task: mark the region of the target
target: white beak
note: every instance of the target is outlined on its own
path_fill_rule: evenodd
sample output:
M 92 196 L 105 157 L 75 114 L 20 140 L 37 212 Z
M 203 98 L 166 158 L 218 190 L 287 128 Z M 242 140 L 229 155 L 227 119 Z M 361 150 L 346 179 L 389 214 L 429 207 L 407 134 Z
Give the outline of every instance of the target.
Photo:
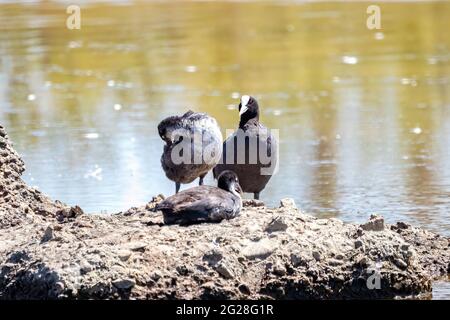
M 245 113 L 248 109 L 247 105 L 249 102 L 250 98 L 251 97 L 247 95 L 243 95 L 241 98 L 241 109 L 239 114 L 240 116 Z
M 240 116 L 244 114 L 248 109 L 248 107 L 246 106 L 241 106 L 241 109 L 239 113 Z

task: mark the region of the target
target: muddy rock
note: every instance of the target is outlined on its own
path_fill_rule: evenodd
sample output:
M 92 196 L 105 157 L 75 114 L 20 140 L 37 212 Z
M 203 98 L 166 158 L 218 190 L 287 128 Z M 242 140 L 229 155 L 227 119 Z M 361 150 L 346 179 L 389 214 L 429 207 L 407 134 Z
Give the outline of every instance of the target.
M 275 218 L 271 220 L 265 228 L 265 231 L 270 233 L 275 232 L 282 231 L 286 231 L 286 230 L 288 227 L 287 223 L 284 221 L 282 217 L 275 217 Z
M 81 215 L 84 214 L 83 210 L 78 206 L 74 206 L 76 207 L 66 207 L 61 209 L 56 212 L 56 216 L 57 220 L 61 222 L 67 219 L 76 218 L 76 217 Z
M 164 196 L 154 197 L 147 205 L 116 214 L 83 214 L 81 208 L 67 206 L 26 185 L 21 178 L 26 166 L 12 147 L 4 128 L 0 127 L 0 299 L 269 299 L 318 299 L 388 298 L 418 295 L 431 292 L 431 281 L 448 274 L 450 257 L 449 239 L 405 223 L 386 225 L 382 217 L 374 216 L 364 225 L 342 223 L 337 219 L 319 219 L 301 212 L 292 201 L 282 199 L 280 208 L 268 208 L 262 203 L 255 201 L 244 207 L 239 217 L 218 223 L 183 226 L 167 226 L 162 223 L 162 214 L 153 208 Z
M 271 255 L 276 249 L 277 245 L 277 244 L 270 240 L 266 238 L 267 239 L 262 239 L 258 241 L 247 241 L 247 243 L 242 250 L 242 253 L 246 258 L 251 259 L 264 259 Z
M 136 285 L 136 284 L 135 280 L 131 279 L 117 279 L 119 280 L 114 280 L 112 283 L 115 287 L 119 289 L 126 290 L 130 289 Z
M 361 228 L 366 231 L 383 231 L 384 229 L 384 219 L 382 216 L 376 215 L 371 215 L 370 220 L 367 222 L 361 225 Z
M 264 207 L 264 202 L 260 200 L 252 199 L 243 199 L 243 206 L 246 207 Z
M 46 242 L 52 240 L 54 238 L 53 229 L 51 226 L 48 226 L 45 230 L 43 237 L 42 236 L 41 242 Z
M 231 279 L 235 277 L 234 274 L 234 273 L 231 269 L 226 263 L 222 262 L 219 262 L 216 267 L 216 271 L 226 279 Z
M 26 185 L 21 176 L 25 169 L 25 164 L 14 149 L 4 128 L 0 124 L 0 229 L 16 226 L 26 222 L 31 222 L 48 218 L 54 218 L 57 211 L 67 207 L 63 204 L 59 202 L 54 202 L 37 190 Z
M 280 200 L 280 207 L 285 208 L 296 208 L 296 206 L 295 201 L 291 198 L 285 198 Z

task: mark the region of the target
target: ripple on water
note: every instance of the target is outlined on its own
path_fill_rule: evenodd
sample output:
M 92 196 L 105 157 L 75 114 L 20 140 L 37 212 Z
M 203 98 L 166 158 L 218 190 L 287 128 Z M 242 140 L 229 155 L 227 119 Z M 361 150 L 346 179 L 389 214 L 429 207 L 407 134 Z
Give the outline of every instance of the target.
M 357 57 L 353 56 L 343 56 L 342 58 L 342 62 L 345 64 L 353 65 L 357 64 L 359 59 Z
M 231 95 L 232 100 L 233 99 L 237 99 L 240 98 L 240 93 L 238 92 L 232 92 Z
M 101 136 L 97 133 L 93 132 L 94 133 L 88 133 L 84 134 L 84 138 L 88 139 L 89 140 L 94 140 L 99 138 Z
M 103 169 L 97 165 L 95 165 L 95 167 L 87 172 L 84 176 L 85 179 L 89 179 L 90 178 L 94 179 L 98 181 L 102 181 L 103 179 L 102 175 Z
M 185 67 L 185 71 L 189 73 L 193 73 L 197 72 L 197 68 L 198 70 L 197 66 L 193 65 L 190 65 Z

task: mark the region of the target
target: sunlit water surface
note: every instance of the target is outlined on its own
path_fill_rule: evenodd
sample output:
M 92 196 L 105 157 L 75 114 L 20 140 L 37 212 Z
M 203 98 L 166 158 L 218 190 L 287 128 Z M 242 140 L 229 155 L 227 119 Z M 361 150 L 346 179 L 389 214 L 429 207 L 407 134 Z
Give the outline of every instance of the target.
M 64 5 L 47 2 L 43 4 L 0 4 L 0 123 L 6 127 L 27 164 L 25 180 L 53 197 L 72 205 L 79 204 L 88 212 L 115 212 L 146 203 L 157 193 L 172 194 L 175 185 L 165 177 L 159 162 L 162 144 L 155 127 L 162 118 L 191 109 L 207 112 L 218 120 L 224 132 L 237 126 L 238 114 L 235 108 L 241 94 L 252 94 L 260 100 L 263 124 L 280 130 L 280 170 L 261 195 L 268 205 L 277 205 L 281 197 L 293 197 L 301 209 L 320 217 L 338 217 L 346 221 L 359 222 L 366 220 L 371 213 L 380 213 L 390 222 L 402 220 L 446 235 L 450 234 L 450 51 L 450 3 L 382 3 L 382 30 L 366 29 L 366 3 L 246 3 L 230 2 L 115 4 L 82 4 L 82 30 L 65 29 L 66 14 Z

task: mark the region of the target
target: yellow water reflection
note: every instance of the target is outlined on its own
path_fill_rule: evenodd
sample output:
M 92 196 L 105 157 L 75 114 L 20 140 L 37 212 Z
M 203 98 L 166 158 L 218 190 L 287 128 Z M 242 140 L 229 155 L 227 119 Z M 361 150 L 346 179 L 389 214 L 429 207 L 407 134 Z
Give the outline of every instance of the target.
M 448 234 L 450 230 L 450 35 L 450 6 L 448 2 L 381 3 L 382 30 L 366 29 L 366 3 L 183 2 L 122 4 L 82 4 L 82 30 L 67 30 L 65 7 L 57 3 L 44 1 L 32 4 L 0 4 L 0 122 L 6 126 L 28 164 L 26 179 L 54 197 L 72 204 L 79 204 L 89 211 L 115 211 L 146 202 L 153 194 L 173 192 L 173 184 L 165 178 L 158 162 L 162 146 L 155 128 L 160 119 L 170 114 L 183 112 L 188 108 L 207 112 L 217 118 L 223 130 L 236 127 L 238 114 L 234 108 L 241 93 L 248 93 L 257 96 L 263 109 L 262 121 L 268 126 L 280 129 L 281 143 L 280 171 L 261 196 L 271 205 L 283 197 L 294 197 L 300 207 L 319 216 L 339 216 L 348 221 L 362 221 L 372 212 L 381 212 L 389 221 L 404 220 Z

